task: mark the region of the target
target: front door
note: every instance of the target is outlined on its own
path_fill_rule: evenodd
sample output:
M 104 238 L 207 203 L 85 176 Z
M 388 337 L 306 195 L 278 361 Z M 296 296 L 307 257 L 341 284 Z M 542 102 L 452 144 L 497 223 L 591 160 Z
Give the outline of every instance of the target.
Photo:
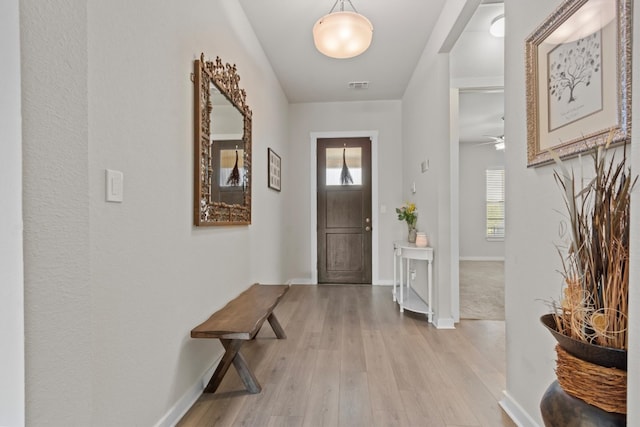
M 372 284 L 372 259 L 371 182 L 371 140 L 367 136 L 357 138 L 318 138 L 317 143 L 317 169 L 318 283 Z

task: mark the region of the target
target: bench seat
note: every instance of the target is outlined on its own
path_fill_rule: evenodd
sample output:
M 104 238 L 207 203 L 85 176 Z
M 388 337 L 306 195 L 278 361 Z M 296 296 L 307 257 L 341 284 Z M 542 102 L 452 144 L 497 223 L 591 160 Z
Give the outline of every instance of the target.
M 267 319 L 278 339 L 284 339 L 286 336 L 273 311 L 281 299 L 289 289 L 289 285 L 266 285 L 254 284 L 213 314 L 204 322 L 192 329 L 191 338 L 210 338 L 219 339 L 225 348 L 225 353 L 204 392 L 209 393 L 215 392 L 232 362 L 248 391 L 252 393 L 260 393 L 261 387 L 239 350 L 243 343 L 254 338 Z

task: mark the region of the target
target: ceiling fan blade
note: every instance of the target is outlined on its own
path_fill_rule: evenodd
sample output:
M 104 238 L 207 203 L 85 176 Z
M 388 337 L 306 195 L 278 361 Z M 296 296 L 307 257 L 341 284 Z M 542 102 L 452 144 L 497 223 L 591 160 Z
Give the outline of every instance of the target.
M 503 134 L 502 136 L 482 135 L 485 137 L 490 138 L 494 140 L 494 142 L 504 142 L 504 138 Z

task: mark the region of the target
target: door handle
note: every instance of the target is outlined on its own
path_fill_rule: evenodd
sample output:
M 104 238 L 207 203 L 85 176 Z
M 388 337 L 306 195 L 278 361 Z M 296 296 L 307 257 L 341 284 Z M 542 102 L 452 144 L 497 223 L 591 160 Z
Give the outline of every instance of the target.
M 365 231 L 371 231 L 371 227 L 370 226 L 366 226 L 365 229 Z

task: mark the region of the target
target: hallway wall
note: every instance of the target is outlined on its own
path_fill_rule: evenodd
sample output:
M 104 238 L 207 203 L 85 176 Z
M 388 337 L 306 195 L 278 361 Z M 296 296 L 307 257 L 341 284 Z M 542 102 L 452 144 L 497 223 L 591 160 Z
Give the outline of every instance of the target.
M 253 282 L 283 282 L 284 201 L 287 189 L 280 194 L 266 188 L 267 146 L 287 158 L 288 105 L 281 88 L 237 0 L 191 1 L 188 7 L 178 2 L 135 1 L 25 0 L 21 3 L 25 201 L 25 284 L 27 327 L 27 424 L 32 425 L 117 425 L 154 425 L 172 410 L 179 412 L 201 385 L 201 378 L 223 352 L 219 342 L 190 339 L 188 331 Z M 236 63 L 253 115 L 253 223 L 249 226 L 195 228 L 192 224 L 193 188 L 193 60 L 203 52 L 210 61 L 218 55 L 225 62 Z M 105 202 L 105 168 L 124 172 L 124 203 Z
M 636 184 L 632 195 L 631 218 L 630 243 L 631 250 L 630 261 L 629 315 L 631 320 L 629 324 L 629 349 L 630 361 L 628 365 L 628 382 L 627 386 L 628 398 L 628 408 L 627 421 L 629 426 L 640 425 L 640 406 L 634 403 L 640 401 L 640 320 L 640 286 L 637 286 L 640 282 L 640 227 L 635 225 L 640 223 L 640 185 Z M 640 172 L 640 132 L 632 130 L 631 159 L 632 169 L 636 175 Z M 637 83 L 632 88 L 632 111 L 640 112 L 640 88 L 638 84 L 640 80 L 640 68 L 635 60 L 632 75 L 632 81 Z M 637 31 L 637 23 L 640 23 L 640 8 L 634 4 L 633 13 L 633 20 L 636 30 L 633 31 L 632 56 L 640 59 L 640 31 Z
M 489 241 L 486 237 L 486 170 L 493 168 L 504 168 L 504 151 L 495 150 L 493 144 L 483 145 L 471 143 L 460 144 L 459 159 L 459 189 L 460 217 L 459 224 L 460 258 L 468 260 L 495 260 L 504 259 L 504 241 Z
M 23 190 L 25 309 L 26 425 L 45 425 L 53 420 L 62 425 L 92 425 L 92 298 L 89 244 L 90 224 L 88 152 L 88 98 L 87 3 L 82 1 L 41 2 L 37 0 L 25 0 L 20 3 L 21 60 L 23 132 Z
M 555 341 L 539 321 L 539 317 L 549 311 L 546 301 L 559 298 L 563 278 L 557 271 L 561 269 L 561 263 L 554 244 L 559 242 L 558 229 L 564 207 L 560 192 L 553 177 L 553 165 L 527 169 L 526 124 L 526 93 L 524 40 L 558 7 L 558 1 L 544 0 L 535 3 L 524 0 L 507 0 L 505 5 L 506 21 L 505 56 L 506 65 L 505 82 L 505 140 L 517 142 L 509 145 L 506 151 L 507 226 L 505 267 L 507 339 L 507 387 L 505 401 L 512 408 L 521 409 L 528 418 L 523 420 L 525 426 L 542 425 L 539 409 L 539 402 L 546 388 L 555 378 Z M 631 373 L 640 369 L 640 362 L 637 357 L 638 341 L 638 330 L 635 326 L 630 332 L 629 376 L 630 380 L 628 402 L 638 402 L 638 382 Z M 630 405 L 628 423 L 635 426 L 639 423 L 637 405 Z M 638 260 L 637 248 L 638 238 L 637 230 L 632 226 L 632 259 Z M 630 320 L 639 315 L 637 306 L 630 302 Z M 568 167 L 580 168 L 578 158 L 566 161 Z M 640 35 L 635 31 L 633 47 L 637 54 Z M 640 95 L 640 88 L 635 84 L 632 99 Z M 639 161 L 634 148 L 634 166 Z M 637 147 L 638 141 L 634 131 L 633 144 Z M 632 276 L 631 289 L 637 288 Z M 590 169 L 585 161 L 585 174 Z M 638 199 L 637 186 L 633 198 Z M 638 274 L 636 262 L 633 270 Z
M 458 125 L 450 123 L 451 94 L 450 87 L 449 51 L 455 42 L 454 34 L 461 32 L 478 5 L 479 1 L 467 0 L 447 1 L 403 96 L 403 115 L 402 119 L 403 141 L 403 199 L 416 202 L 419 212 L 417 229 L 426 231 L 430 246 L 435 247 L 434 266 L 434 323 L 440 328 L 452 328 L 457 314 L 457 258 L 457 244 L 454 248 L 451 243 L 452 223 L 458 219 L 453 217 L 451 191 L 452 184 L 451 143 L 458 144 L 457 132 L 454 137 L 452 128 Z M 418 265 L 417 276 L 426 277 L 426 268 Z M 416 287 L 416 291 L 424 297 L 426 293 L 426 286 Z M 430 168 L 424 173 L 420 167 L 423 161 L 428 162 Z M 415 181 L 417 191 L 412 195 L 411 188 Z M 452 265 L 451 259 L 456 259 L 456 266 Z M 420 283 L 426 283 L 423 278 Z
M 0 166 L 0 199 L 2 203 L 0 215 L 0 340 L 2 347 L 0 354 L 0 426 L 19 426 L 24 424 L 24 406 L 25 400 L 24 377 L 25 373 L 24 328 L 23 250 L 22 193 L 22 143 L 21 132 L 20 69 L 19 0 L 8 0 L 0 3 L 0 84 L 0 139 L 1 143 Z
M 309 243 L 311 197 L 317 196 L 310 193 L 310 167 L 311 151 L 310 132 L 335 132 L 378 131 L 378 161 L 379 205 L 372 208 L 378 212 L 378 224 L 372 224 L 377 228 L 379 235 L 379 275 L 381 283 L 391 284 L 393 275 L 392 252 L 392 241 L 402 238 L 404 230 L 395 213 L 395 207 L 401 206 L 401 175 L 397 172 L 401 167 L 402 144 L 401 121 L 402 110 L 400 101 L 368 101 L 363 102 L 310 103 L 290 105 L 290 131 L 289 135 L 291 160 L 285 162 L 285 174 L 284 183 L 290 190 L 287 203 L 291 211 L 297 214 L 288 216 L 286 228 L 289 235 L 301 236 L 303 238 L 289 239 L 286 252 L 289 263 L 288 277 L 296 280 L 301 278 L 304 284 L 312 278 L 311 251 Z M 384 205 L 386 213 L 381 212 Z

